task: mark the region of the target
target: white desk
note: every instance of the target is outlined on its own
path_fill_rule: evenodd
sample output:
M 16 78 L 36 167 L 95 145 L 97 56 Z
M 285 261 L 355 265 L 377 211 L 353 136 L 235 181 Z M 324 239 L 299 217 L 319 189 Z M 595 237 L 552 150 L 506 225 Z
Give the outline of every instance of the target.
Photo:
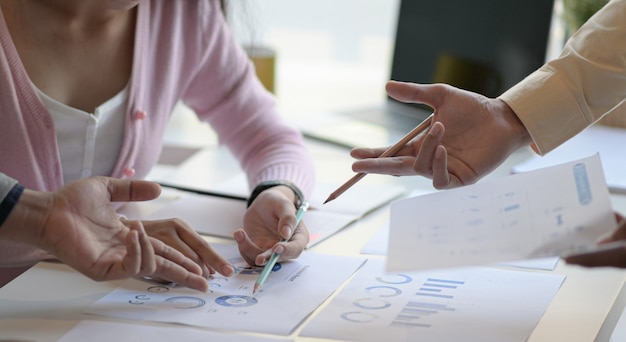
M 111 319 L 82 314 L 83 309 L 117 287 L 121 281 L 95 283 L 64 265 L 48 263 L 40 263 L 0 290 L 0 340 L 41 341 L 56 341 L 82 319 L 111 320 Z M 567 274 L 567 278 L 533 333 L 529 341 L 607 341 L 626 303 L 624 287 L 626 271 L 612 269 L 587 269 L 569 266 L 561 263 L 552 273 Z M 365 243 L 385 224 L 389 214 L 385 206 L 311 249 L 323 253 L 342 255 L 357 255 Z M 346 180 L 351 174 L 349 167 L 351 161 L 346 150 L 319 143 L 310 142 L 317 161 L 319 178 L 327 180 Z M 362 181 L 400 183 L 412 188 L 430 189 L 430 181 L 416 177 L 399 178 L 370 175 Z M 489 177 L 496 177 L 508 174 L 511 166 L 530 155 L 530 151 L 522 151 L 516 154 Z M 616 210 L 626 211 L 626 196 L 613 195 Z M 300 341 L 316 341 L 317 339 L 297 337 L 300 326 L 290 338 Z M 226 176 L 223 172 L 211 180 L 218 182 L 221 175 Z M 158 325 L 150 322 L 135 322 L 135 324 Z M 226 241 L 209 237 L 209 241 Z

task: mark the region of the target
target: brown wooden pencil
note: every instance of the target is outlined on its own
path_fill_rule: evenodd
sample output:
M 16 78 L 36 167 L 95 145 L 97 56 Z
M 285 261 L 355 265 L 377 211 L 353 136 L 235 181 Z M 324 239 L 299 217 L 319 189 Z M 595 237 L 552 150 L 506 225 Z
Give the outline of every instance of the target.
M 433 114 L 430 114 L 427 118 L 397 142 L 382 153 L 378 158 L 382 158 L 392 156 L 394 155 L 401 149 L 411 140 L 424 131 L 430 126 L 433 118 Z M 324 204 L 329 202 L 337 198 L 360 180 L 367 174 L 365 173 L 357 173 L 353 177 L 343 184 L 332 193 L 330 195 L 326 200 Z

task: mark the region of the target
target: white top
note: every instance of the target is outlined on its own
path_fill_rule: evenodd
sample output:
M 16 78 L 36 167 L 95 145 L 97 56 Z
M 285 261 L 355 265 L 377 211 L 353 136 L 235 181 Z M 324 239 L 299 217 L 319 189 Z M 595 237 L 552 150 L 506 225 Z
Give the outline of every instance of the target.
M 63 172 L 64 183 L 74 180 L 86 178 L 97 175 L 110 176 L 119 156 L 124 134 L 124 117 L 128 94 L 127 87 L 98 107 L 91 113 L 68 106 L 48 96 L 33 85 L 37 91 L 42 101 L 52 115 L 57 135 L 57 141 Z

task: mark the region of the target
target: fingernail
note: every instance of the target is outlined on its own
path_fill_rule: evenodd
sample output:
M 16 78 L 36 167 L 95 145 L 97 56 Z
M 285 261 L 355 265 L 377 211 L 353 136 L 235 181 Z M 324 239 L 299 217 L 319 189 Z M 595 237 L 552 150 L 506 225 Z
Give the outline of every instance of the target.
M 234 273 L 234 269 L 232 265 L 228 264 L 224 266 L 221 273 L 223 274 L 221 275 L 230 275 Z
M 235 231 L 233 235 L 234 239 L 238 242 L 242 242 L 244 238 L 243 233 L 240 231 Z
M 292 234 L 292 230 L 291 227 L 287 226 L 284 226 L 283 228 L 283 232 L 282 236 L 285 238 L 290 238 Z
M 267 263 L 267 259 L 263 257 L 259 257 L 262 259 L 258 260 L 260 259 L 255 260 L 256 264 L 257 265 L 259 266 L 263 266 Z
M 278 254 L 282 254 L 283 253 L 285 249 L 282 245 L 278 245 L 274 250 L 274 252 Z

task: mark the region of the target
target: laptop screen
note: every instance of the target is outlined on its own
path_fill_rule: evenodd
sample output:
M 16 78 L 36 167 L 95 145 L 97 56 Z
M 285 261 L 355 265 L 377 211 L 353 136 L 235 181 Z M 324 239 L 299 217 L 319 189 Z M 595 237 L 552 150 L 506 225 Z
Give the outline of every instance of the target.
M 421 83 L 446 83 L 491 97 L 496 97 L 545 63 L 554 0 L 405 0 L 400 3 L 391 77 L 394 80 Z

